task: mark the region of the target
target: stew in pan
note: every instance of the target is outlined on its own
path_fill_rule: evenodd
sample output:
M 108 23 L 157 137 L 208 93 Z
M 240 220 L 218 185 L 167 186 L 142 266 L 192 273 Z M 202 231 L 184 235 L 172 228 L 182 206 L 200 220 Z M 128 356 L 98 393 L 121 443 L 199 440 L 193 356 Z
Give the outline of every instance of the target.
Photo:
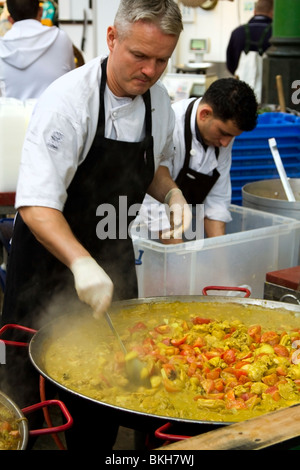
M 105 325 L 90 319 L 82 318 L 69 330 L 63 333 L 61 327 L 46 347 L 44 361 L 47 374 L 62 385 L 88 397 L 120 407 L 141 412 L 167 417 L 210 421 L 233 422 L 240 421 L 300 402 L 300 337 L 300 320 L 293 313 L 244 304 L 210 302 L 192 303 L 171 302 L 163 304 L 143 304 L 122 310 L 112 318 L 129 352 L 126 358 Z M 138 357 L 145 363 L 142 373 L 146 385 L 138 388 L 130 384 L 125 372 L 125 362 L 133 357 Z
M 0 403 L 0 450 L 17 450 L 21 441 L 21 435 L 19 431 L 19 422 L 20 420 L 16 418 L 13 412 L 7 408 L 4 404 Z

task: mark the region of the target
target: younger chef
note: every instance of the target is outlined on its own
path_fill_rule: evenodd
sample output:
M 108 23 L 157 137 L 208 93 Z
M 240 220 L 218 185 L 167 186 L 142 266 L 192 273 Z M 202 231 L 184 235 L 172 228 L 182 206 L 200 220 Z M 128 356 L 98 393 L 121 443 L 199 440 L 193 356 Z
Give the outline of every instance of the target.
M 257 120 L 257 103 L 253 90 L 244 82 L 231 78 L 224 78 L 214 81 L 202 97 L 198 99 L 193 98 L 181 100 L 173 104 L 176 120 L 174 134 L 175 156 L 168 164 L 169 169 L 172 176 L 183 193 L 188 203 L 193 206 L 193 216 L 203 217 L 203 211 L 196 212 L 195 205 L 204 204 L 204 229 L 207 237 L 213 237 L 225 234 L 226 223 L 231 220 L 229 209 L 231 198 L 231 187 L 230 174 L 233 139 L 244 131 L 250 131 L 255 128 Z M 152 238 L 156 238 L 158 234 L 164 243 L 177 243 L 181 241 L 164 236 L 164 231 L 169 229 L 169 221 L 163 206 L 147 194 L 140 212 L 140 218 L 148 223 Z M 195 224 L 193 224 L 193 233 L 200 232 L 196 230 Z M 203 225 L 203 219 L 195 222 Z

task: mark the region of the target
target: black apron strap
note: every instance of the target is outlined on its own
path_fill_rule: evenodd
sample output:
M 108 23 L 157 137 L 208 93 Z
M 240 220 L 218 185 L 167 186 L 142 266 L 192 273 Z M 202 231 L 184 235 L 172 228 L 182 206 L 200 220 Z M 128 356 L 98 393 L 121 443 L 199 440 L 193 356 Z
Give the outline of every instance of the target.
M 100 92 L 100 101 L 99 114 L 98 121 L 97 136 L 102 137 L 106 136 L 105 135 L 105 112 L 104 99 L 103 99 L 107 80 L 107 72 L 106 74 L 107 63 L 108 59 L 106 58 L 102 63 L 101 67 L 102 71 L 101 77 Z
M 272 26 L 271 22 L 264 30 L 258 42 L 258 51 L 260 56 L 262 56 L 264 51 L 263 52 L 263 47 L 264 41 L 266 37 Z
M 198 98 L 197 98 L 191 102 L 188 107 L 185 116 L 185 130 L 184 134 L 185 138 L 185 159 L 183 167 L 187 171 L 189 167 L 190 156 L 192 137 L 190 121 L 193 107 Z
M 150 90 L 146 90 L 148 91 L 143 95 L 142 94 L 146 109 L 145 123 L 146 127 L 146 136 L 148 137 L 152 136 L 152 118 L 151 103 L 151 99 Z
M 189 167 L 190 155 L 191 150 L 192 138 L 191 127 L 190 123 L 192 111 L 194 104 L 197 100 L 199 98 L 197 98 L 191 102 L 188 107 L 186 112 L 185 119 L 185 134 L 184 132 L 185 140 L 185 159 L 183 167 L 186 171 Z M 219 148 L 215 146 L 215 153 L 217 160 L 219 156 Z
M 253 41 L 251 41 L 250 30 L 249 24 L 245 24 L 244 26 L 245 34 L 245 45 L 244 50 L 245 54 L 248 54 L 250 50 L 251 46 L 251 45 L 256 47 L 258 52 L 260 56 L 262 56 L 264 51 L 263 48 L 264 41 L 266 37 L 272 26 L 272 22 L 265 27 L 258 41 L 257 42 Z
M 251 39 L 250 36 L 250 31 L 249 24 L 245 24 L 244 26 L 245 34 L 245 44 L 244 51 L 247 55 L 250 50 Z

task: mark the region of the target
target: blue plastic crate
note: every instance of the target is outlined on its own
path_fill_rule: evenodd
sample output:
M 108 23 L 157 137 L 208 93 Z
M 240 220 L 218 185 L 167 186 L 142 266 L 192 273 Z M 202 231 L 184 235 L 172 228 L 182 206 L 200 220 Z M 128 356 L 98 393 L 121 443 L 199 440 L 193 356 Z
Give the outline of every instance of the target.
M 272 156 L 270 149 L 268 140 L 264 138 L 264 141 L 260 142 L 251 140 L 251 144 L 244 146 L 239 145 L 239 143 L 234 143 L 232 151 L 232 159 L 235 160 L 239 159 L 243 160 L 256 155 L 266 157 L 270 155 Z M 279 139 L 276 139 L 278 148 L 283 158 L 287 155 L 294 155 L 296 156 L 300 154 L 300 135 L 299 139 L 295 139 L 295 142 L 284 142 L 283 139 L 280 143 Z
M 251 168 L 255 169 L 263 165 L 271 168 L 275 170 L 276 166 L 272 155 L 252 155 L 244 159 L 237 157 L 232 157 L 232 171 L 242 168 L 248 169 Z M 299 154 L 288 154 L 282 157 L 282 159 L 284 166 L 293 165 L 299 167 L 300 163 L 300 151 Z
M 290 137 L 294 138 L 298 136 L 300 139 L 300 117 L 296 116 L 292 114 L 270 112 L 272 113 L 264 113 L 259 115 L 256 128 L 249 132 L 244 132 L 236 138 L 236 142 L 240 142 L 241 143 L 250 139 L 252 140 L 252 144 L 254 139 L 268 139 L 272 137 L 278 138 L 282 138 L 286 139 Z
M 267 175 L 269 174 L 271 175 L 276 174 L 278 175 L 277 169 L 275 165 L 269 165 L 263 162 L 258 165 L 252 165 L 246 166 L 248 165 L 236 166 L 231 169 L 231 173 L 232 177 L 240 175 L 255 175 L 255 174 L 259 175 L 263 173 Z M 284 166 L 288 175 L 292 172 L 299 171 L 299 164 L 296 160 L 292 162 L 286 162 Z
M 279 150 L 284 155 L 289 152 L 300 152 L 300 118 L 294 115 L 283 113 L 265 113 L 258 116 L 258 120 L 256 128 L 250 132 L 245 131 L 239 136 L 235 138 L 232 152 L 233 156 L 238 156 L 242 157 L 247 155 L 264 154 L 270 154 L 268 139 L 272 137 L 276 139 Z
M 258 149 L 265 151 L 269 151 L 269 146 L 268 139 L 271 137 L 276 137 L 277 145 L 282 148 L 287 148 L 291 147 L 299 149 L 300 144 L 300 131 L 297 130 L 297 134 L 281 137 L 275 136 L 275 133 L 273 133 L 268 137 L 258 137 L 251 134 L 255 131 L 245 132 L 235 138 L 233 149 L 233 154 L 244 154 L 249 153 L 249 150 L 254 151 Z
M 232 151 L 231 180 L 232 188 L 232 203 L 242 205 L 242 187 L 246 184 L 251 182 L 279 177 L 277 169 L 269 147 L 268 139 L 272 137 L 276 139 L 279 151 L 288 177 L 293 178 L 300 178 L 300 117 L 291 114 L 283 113 L 272 113 L 259 114 L 257 126 L 253 131 L 243 133 L 235 139 Z

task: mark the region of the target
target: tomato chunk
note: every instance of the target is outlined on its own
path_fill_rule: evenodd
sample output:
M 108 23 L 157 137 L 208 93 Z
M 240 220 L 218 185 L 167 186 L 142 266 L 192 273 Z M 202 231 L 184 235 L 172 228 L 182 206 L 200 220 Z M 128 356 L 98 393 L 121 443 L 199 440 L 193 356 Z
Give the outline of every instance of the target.
M 263 333 L 261 337 L 261 343 L 267 343 L 273 346 L 274 345 L 279 343 L 280 339 L 280 337 L 276 332 L 272 331 L 268 331 L 264 333 Z
M 146 329 L 147 329 L 147 326 L 142 322 L 137 322 L 133 327 L 128 330 L 132 333 Z
M 177 339 L 171 339 L 171 341 L 170 341 L 173 346 L 177 346 L 181 345 L 185 343 L 187 338 L 187 335 L 184 336 L 184 337 Z
M 222 359 L 228 364 L 234 363 L 236 360 L 236 355 L 234 350 L 232 349 L 230 349 L 226 351 L 225 352 L 222 356 Z
M 198 317 L 194 317 L 196 318 L 192 318 L 194 319 L 192 320 L 194 324 L 207 324 L 212 322 L 212 320 L 210 319 Z
M 261 333 L 261 326 L 259 325 L 254 325 L 250 327 L 249 326 L 248 332 L 249 336 L 256 342 L 258 342 L 260 341 Z
M 274 344 L 274 349 L 275 353 L 279 356 L 285 357 L 289 357 L 289 353 L 288 349 L 284 346 L 279 344 L 275 345 Z

